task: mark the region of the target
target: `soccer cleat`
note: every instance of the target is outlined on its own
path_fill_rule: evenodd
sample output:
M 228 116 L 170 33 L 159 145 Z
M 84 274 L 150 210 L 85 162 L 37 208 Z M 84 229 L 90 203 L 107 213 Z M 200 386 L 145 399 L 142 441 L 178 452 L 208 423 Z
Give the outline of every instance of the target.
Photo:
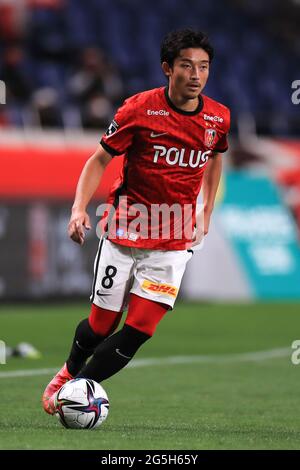
M 44 410 L 49 414 L 54 415 L 56 410 L 55 403 L 56 392 L 67 382 L 74 378 L 68 371 L 66 364 L 65 364 L 53 378 L 47 386 L 43 394 L 42 398 L 42 402 Z
M 46 395 L 46 391 L 43 395 L 42 400 L 44 411 L 51 415 L 54 415 L 56 411 L 55 401 L 56 393 L 56 392 L 51 396 Z

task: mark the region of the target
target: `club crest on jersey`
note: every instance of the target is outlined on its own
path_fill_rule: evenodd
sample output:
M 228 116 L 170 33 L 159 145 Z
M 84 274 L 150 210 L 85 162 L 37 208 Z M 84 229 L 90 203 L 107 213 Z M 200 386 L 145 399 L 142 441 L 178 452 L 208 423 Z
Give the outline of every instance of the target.
M 214 142 L 216 135 L 216 130 L 214 129 L 206 129 L 205 132 L 205 144 L 207 147 L 211 147 L 214 143 Z
M 119 128 L 119 124 L 114 120 L 113 120 L 107 130 L 105 135 L 108 137 L 109 137 L 115 133 L 118 129 Z

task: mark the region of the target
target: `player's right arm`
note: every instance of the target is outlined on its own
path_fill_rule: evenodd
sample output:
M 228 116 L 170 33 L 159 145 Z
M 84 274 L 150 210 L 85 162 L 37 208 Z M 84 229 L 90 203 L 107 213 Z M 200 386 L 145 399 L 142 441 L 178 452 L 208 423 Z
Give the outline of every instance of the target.
M 72 211 L 68 228 L 68 234 L 73 241 L 81 245 L 84 243 L 85 233 L 85 229 L 90 229 L 91 227 L 89 216 L 86 211 L 87 207 L 101 180 L 105 168 L 112 158 L 110 154 L 99 144 L 95 152 L 87 161 L 82 171 L 77 184 L 75 199 L 72 207 Z
M 91 229 L 89 217 L 86 211 L 87 206 L 98 186 L 105 168 L 113 156 L 125 153 L 130 146 L 133 140 L 136 115 L 136 96 L 127 99 L 124 103 L 118 110 L 113 120 L 96 151 L 89 159 L 84 166 L 77 185 L 75 200 L 72 208 L 72 212 L 68 228 L 70 238 L 81 245 L 84 243 L 85 229 Z

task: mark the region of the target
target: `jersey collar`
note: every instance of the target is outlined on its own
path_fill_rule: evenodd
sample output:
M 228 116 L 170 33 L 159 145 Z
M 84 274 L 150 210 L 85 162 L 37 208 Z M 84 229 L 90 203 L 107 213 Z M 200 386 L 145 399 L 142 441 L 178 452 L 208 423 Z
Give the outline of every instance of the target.
M 179 108 L 175 106 L 173 102 L 171 100 L 168 93 L 168 87 L 166 86 L 164 90 L 165 97 L 168 104 L 173 110 L 180 114 L 185 115 L 192 116 L 197 114 L 201 112 L 203 108 L 203 99 L 200 93 L 199 98 L 199 103 L 197 107 L 194 111 L 186 111 Z

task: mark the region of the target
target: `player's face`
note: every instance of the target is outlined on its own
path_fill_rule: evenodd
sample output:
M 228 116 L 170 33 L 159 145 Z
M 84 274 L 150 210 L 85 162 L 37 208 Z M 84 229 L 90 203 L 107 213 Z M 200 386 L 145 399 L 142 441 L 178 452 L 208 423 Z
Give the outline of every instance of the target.
M 200 48 L 189 48 L 181 50 L 179 55 L 174 62 L 173 67 L 169 67 L 165 62 L 163 65 L 163 69 L 165 73 L 169 78 L 169 91 L 173 94 L 175 94 L 186 100 L 192 100 L 198 97 L 198 96 L 206 84 L 209 73 L 209 57 L 207 52 Z

